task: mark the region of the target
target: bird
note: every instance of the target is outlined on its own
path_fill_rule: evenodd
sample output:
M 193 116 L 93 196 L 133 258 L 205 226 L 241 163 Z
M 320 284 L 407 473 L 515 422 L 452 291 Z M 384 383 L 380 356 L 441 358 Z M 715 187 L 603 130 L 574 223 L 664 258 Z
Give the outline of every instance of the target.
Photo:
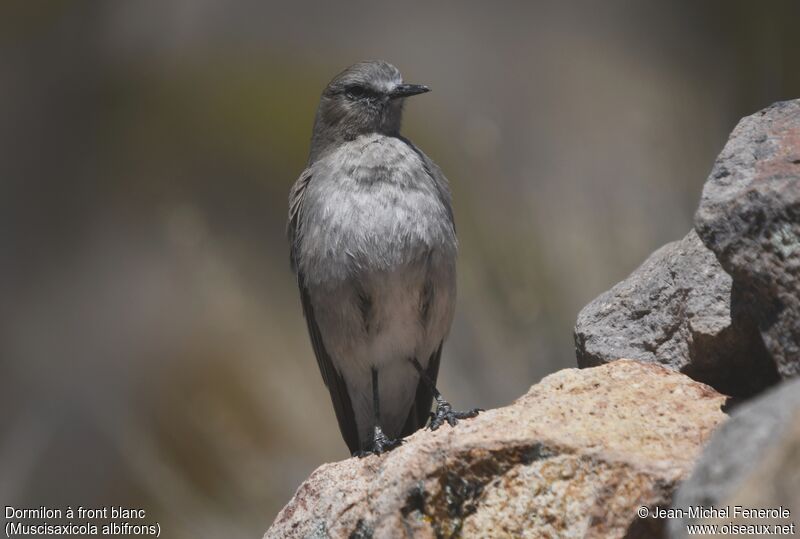
M 405 83 L 399 70 L 387 61 L 377 60 L 355 63 L 334 77 L 322 93 L 315 117 L 307 165 L 290 190 L 287 231 L 292 269 L 296 274 L 304 317 L 322 378 L 329 392 L 342 437 L 353 456 L 379 455 L 400 445 L 403 438 L 426 426 L 434 430 L 446 422 L 455 427 L 459 419 L 475 417 L 481 408 L 455 412 L 436 387 L 443 343 L 449 331 L 455 311 L 457 242 L 449 184 L 439 167 L 399 131 L 405 99 L 430 91 L 427 86 Z

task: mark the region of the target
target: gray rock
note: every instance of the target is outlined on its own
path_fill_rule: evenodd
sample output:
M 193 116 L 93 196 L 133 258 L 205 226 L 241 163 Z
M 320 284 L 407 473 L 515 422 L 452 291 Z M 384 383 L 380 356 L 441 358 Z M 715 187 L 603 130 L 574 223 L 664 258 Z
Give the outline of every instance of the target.
M 800 99 L 776 104 L 740 121 L 717 160 L 705 185 L 700 205 L 695 218 L 695 227 L 704 244 L 712 250 L 741 291 L 749 310 L 757 321 L 767 347 L 776 362 L 779 373 L 784 377 L 800 375 Z
M 738 297 L 730 276 L 724 272 L 712 252 L 706 248 L 693 230 L 684 239 L 665 245 L 654 253 L 625 280 L 595 299 L 579 313 L 575 330 L 576 352 L 579 366 L 583 368 L 626 358 L 657 363 L 682 372 L 713 387 L 723 393 L 739 397 L 751 396 L 778 381 L 773 363 L 763 344 L 755 324 L 739 306 Z
M 800 380 L 786 381 L 767 393 L 736 408 L 730 418 L 715 433 L 701 455 L 689 479 L 680 486 L 673 499 L 673 507 L 685 509 L 696 506 L 720 508 L 735 504 L 747 507 L 775 507 L 799 502 L 800 492 L 794 490 L 800 482 L 800 476 L 797 471 L 800 464 L 800 452 L 788 449 L 800 447 Z M 670 537 L 686 538 L 686 524 L 696 522 L 689 519 L 674 519 L 669 522 Z M 781 481 L 794 486 L 776 497 L 772 491 Z M 775 468 L 776 463 L 782 463 L 780 469 Z M 757 505 L 765 503 L 775 505 Z

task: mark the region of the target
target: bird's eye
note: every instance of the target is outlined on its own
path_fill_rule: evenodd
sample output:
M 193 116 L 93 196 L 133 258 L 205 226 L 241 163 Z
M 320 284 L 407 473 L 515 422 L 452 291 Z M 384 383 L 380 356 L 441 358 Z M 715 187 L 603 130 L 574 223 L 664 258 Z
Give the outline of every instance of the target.
M 368 92 L 364 87 L 356 85 L 346 87 L 345 91 L 345 95 L 350 99 L 359 99 L 367 96 Z

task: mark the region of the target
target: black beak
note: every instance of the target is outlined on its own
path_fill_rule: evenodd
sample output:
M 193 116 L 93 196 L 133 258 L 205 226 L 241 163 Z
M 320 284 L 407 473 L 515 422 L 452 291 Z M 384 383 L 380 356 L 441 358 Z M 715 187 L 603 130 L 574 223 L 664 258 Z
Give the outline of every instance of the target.
M 392 99 L 408 97 L 428 92 L 431 90 L 425 85 L 406 84 L 399 84 L 390 92 L 389 97 Z

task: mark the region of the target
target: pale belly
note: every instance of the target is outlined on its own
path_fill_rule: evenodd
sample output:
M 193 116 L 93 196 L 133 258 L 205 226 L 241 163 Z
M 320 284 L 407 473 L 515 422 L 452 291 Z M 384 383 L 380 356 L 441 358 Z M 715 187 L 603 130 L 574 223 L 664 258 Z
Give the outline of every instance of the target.
M 435 254 L 392 270 L 365 271 L 359 276 L 357 285 L 351 280 L 312 287 L 309 291 L 315 307 L 315 314 L 325 346 L 335 366 L 345 380 L 361 438 L 369 437 L 374 423 L 372 371 L 377 370 L 380 399 L 381 427 L 391 437 L 398 436 L 407 418 L 416 393 L 419 377 L 410 360 L 414 357 L 424 367 L 447 334 L 452 320 L 455 300 L 455 279 L 454 262 Z M 424 305 L 427 298 L 430 305 Z

